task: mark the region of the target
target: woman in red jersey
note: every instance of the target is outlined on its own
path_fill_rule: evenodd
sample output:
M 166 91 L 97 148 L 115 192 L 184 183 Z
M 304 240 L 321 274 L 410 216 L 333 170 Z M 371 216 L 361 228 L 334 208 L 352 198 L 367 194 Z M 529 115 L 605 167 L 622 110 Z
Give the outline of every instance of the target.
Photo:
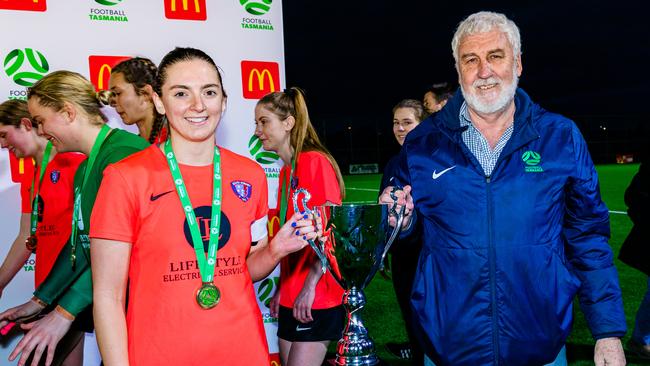
M 77 153 L 58 153 L 49 141 L 37 133 L 38 125 L 31 117 L 27 108 L 27 102 L 20 100 L 10 100 L 0 104 L 0 144 L 11 151 L 19 158 L 33 158 L 36 163 L 32 185 L 27 201 L 23 206 L 21 225 L 25 225 L 29 234 L 27 241 L 14 243 L 0 269 L 0 289 L 4 289 L 29 257 L 32 252 L 36 251 L 35 280 L 35 287 L 39 286 L 51 270 L 60 251 L 67 241 L 70 234 L 74 192 L 73 185 L 75 172 L 80 163 L 85 159 L 85 155 Z M 76 343 L 72 352 L 63 360 L 63 365 L 79 365 L 82 360 L 83 337 L 75 337 Z
M 320 141 L 310 121 L 303 93 L 299 88 L 292 88 L 282 92 L 275 92 L 267 95 L 258 102 L 255 110 L 256 134 L 262 142 L 265 150 L 277 152 L 285 164 L 281 171 L 278 198 L 280 223 L 295 213 L 290 199 L 297 188 L 305 188 L 311 193 L 310 208 L 328 203 L 341 204 L 344 190 L 344 185 L 339 167 L 331 155 Z M 343 329 L 345 312 L 342 306 L 343 290 L 329 272 L 323 275 L 320 263 L 310 247 L 285 257 L 281 263 L 279 298 L 279 309 L 277 294 L 272 302 L 272 312 L 278 315 L 279 321 L 278 336 L 280 340 L 280 353 L 283 365 L 294 366 L 321 366 L 330 340 L 339 340 Z
M 167 137 L 168 131 L 164 121 L 164 116 L 156 111 L 153 101 L 153 87 L 158 67 L 148 58 L 135 57 L 121 62 L 112 69 L 109 85 L 114 96 L 112 101 L 123 122 L 128 125 L 137 124 L 140 136 L 153 144 L 164 142 Z
M 30 118 L 26 101 L 18 100 L 10 100 L 0 104 L 0 142 L 3 148 L 7 148 L 20 158 L 32 158 L 36 161 L 35 173 L 29 201 L 23 205 L 23 214 L 26 219 L 30 237 L 27 241 L 13 246 L 0 269 L 0 289 L 3 289 L 29 257 L 30 253 L 35 250 L 38 256 L 35 271 L 35 287 L 38 287 L 50 271 L 59 252 L 67 240 L 70 233 L 70 225 L 73 203 L 73 187 L 74 175 L 78 166 L 86 157 L 81 153 L 58 153 L 46 139 L 37 134 L 38 124 Z
M 270 364 L 264 329 L 252 282 L 265 277 L 286 254 L 303 248 L 317 234 L 308 216 L 294 215 L 270 242 L 267 238 L 267 189 L 265 173 L 255 162 L 215 145 L 215 130 L 226 107 L 226 96 L 219 71 L 213 60 L 202 51 L 190 48 L 177 48 L 166 55 L 160 63 L 154 98 L 157 110 L 169 120 L 170 134 L 166 142 L 149 148 L 108 168 L 95 205 L 91 222 L 91 251 L 94 293 L 94 312 L 98 341 L 105 365 L 232 365 L 237 366 L 266 365 Z M 128 281 L 128 307 L 124 310 Z

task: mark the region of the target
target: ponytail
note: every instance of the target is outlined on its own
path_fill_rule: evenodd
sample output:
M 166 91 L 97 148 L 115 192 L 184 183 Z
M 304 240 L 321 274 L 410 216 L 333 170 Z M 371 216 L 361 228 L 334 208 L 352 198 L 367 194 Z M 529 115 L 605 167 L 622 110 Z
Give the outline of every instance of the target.
M 340 188 L 342 200 L 345 196 L 345 186 L 340 169 L 332 155 L 321 142 L 310 120 L 306 102 L 302 89 L 296 87 L 292 87 L 281 92 L 274 92 L 263 97 L 257 104 L 262 105 L 275 114 L 281 119 L 285 119 L 292 115 L 296 121 L 290 133 L 290 143 L 294 151 L 294 159 L 296 159 L 302 151 L 316 151 L 325 155 L 331 164 L 335 172 Z

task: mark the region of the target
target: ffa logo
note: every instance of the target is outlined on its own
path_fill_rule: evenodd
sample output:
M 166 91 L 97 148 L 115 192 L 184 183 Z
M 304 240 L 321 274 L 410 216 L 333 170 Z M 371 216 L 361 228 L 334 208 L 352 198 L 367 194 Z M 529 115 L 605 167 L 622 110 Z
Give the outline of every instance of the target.
M 212 209 L 211 206 L 202 206 L 194 209 L 196 219 L 203 243 L 205 253 L 208 249 L 210 235 L 211 213 Z M 228 218 L 222 210 L 221 214 L 218 247 L 218 249 L 222 249 L 227 243 L 231 234 L 231 225 Z M 185 237 L 188 245 L 193 248 L 193 243 L 190 229 L 186 219 L 185 218 L 183 228 Z
M 50 174 L 50 179 L 53 184 L 59 183 L 58 182 L 60 178 L 60 171 L 56 170 L 53 170 Z
M 231 186 L 236 196 L 244 202 L 246 202 L 250 199 L 252 191 L 252 187 L 251 184 L 243 181 L 233 181 L 232 183 L 231 181 Z
M 532 151 L 525 151 L 522 156 L 522 160 L 525 165 L 525 171 L 530 173 L 535 172 L 543 172 L 543 168 L 539 165 L 541 161 L 541 156 L 538 152 Z
M 271 8 L 272 0 L 264 0 L 258 1 L 250 0 L 252 1 L 246 0 L 240 0 L 240 4 L 244 7 L 247 12 L 253 15 L 263 15 L 267 13 Z
M 249 151 L 251 155 L 258 163 L 263 164 L 273 164 L 279 159 L 279 155 L 273 152 L 265 151 L 262 147 L 262 143 L 260 139 L 253 134 L 249 140 L 248 145 Z
M 269 308 L 270 302 L 276 289 L 279 285 L 279 277 L 275 276 L 273 277 L 268 277 L 262 281 L 260 283 L 257 290 L 257 294 L 258 300 L 268 308 Z
M 118 4 L 123 1 L 121 0 L 95 0 L 97 3 L 106 6 L 113 6 Z
M 31 87 L 35 83 L 41 79 L 49 70 L 49 65 L 47 60 L 42 53 L 31 48 L 27 48 L 23 49 L 15 49 L 10 52 L 7 55 L 4 60 L 4 69 L 7 76 L 11 77 L 16 84 L 27 87 Z

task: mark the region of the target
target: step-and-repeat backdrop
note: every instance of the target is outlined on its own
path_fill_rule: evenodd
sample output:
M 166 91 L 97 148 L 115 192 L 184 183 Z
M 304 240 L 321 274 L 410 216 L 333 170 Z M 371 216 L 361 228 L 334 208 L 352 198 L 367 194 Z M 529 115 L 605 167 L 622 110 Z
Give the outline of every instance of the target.
M 88 77 L 98 89 L 107 89 L 112 66 L 124 59 L 137 56 L 146 57 L 158 63 L 165 54 L 176 46 L 189 46 L 205 50 L 222 69 L 224 85 L 229 97 L 226 114 L 217 130 L 217 141 L 221 145 L 258 162 L 266 172 L 269 184 L 269 207 L 275 207 L 278 175 L 282 163 L 277 155 L 263 150 L 260 141 L 254 137 L 254 105 L 266 93 L 285 88 L 282 12 L 281 1 L 267 0 L 0 0 L 0 63 L 0 100 L 25 98 L 27 88 L 51 71 L 66 69 L 76 71 Z M 20 211 L 19 182 L 32 174 L 31 162 L 10 157 L 6 149 L 1 149 L 0 155 L 0 260 L 4 258 L 18 231 Z M 279 365 L 276 333 L 278 321 L 269 315 L 268 303 L 278 285 L 278 270 L 256 285 L 255 289 L 265 324 L 273 364 Z M 33 290 L 33 271 L 36 258 L 32 257 L 2 293 L 0 300 L 1 311 L 28 300 Z M 21 337 L 0 337 L 0 364 L 8 364 L 7 357 Z M 100 365 L 94 337 L 89 334 L 86 339 L 85 365 Z M 277 219 L 269 221 L 269 230 L 277 230 Z M 119 117 L 113 114 L 112 124 L 120 125 Z

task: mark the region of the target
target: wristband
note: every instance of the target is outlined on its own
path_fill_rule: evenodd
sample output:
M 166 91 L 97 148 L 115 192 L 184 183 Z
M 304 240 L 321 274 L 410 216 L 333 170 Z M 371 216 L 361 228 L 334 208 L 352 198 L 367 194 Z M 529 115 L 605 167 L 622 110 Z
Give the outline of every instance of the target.
M 74 321 L 75 319 L 75 317 L 61 306 L 57 305 L 55 309 L 55 311 L 66 319 L 70 321 Z
M 35 303 L 43 308 L 47 307 L 49 305 L 43 301 L 35 296 L 34 296 L 29 300 Z

